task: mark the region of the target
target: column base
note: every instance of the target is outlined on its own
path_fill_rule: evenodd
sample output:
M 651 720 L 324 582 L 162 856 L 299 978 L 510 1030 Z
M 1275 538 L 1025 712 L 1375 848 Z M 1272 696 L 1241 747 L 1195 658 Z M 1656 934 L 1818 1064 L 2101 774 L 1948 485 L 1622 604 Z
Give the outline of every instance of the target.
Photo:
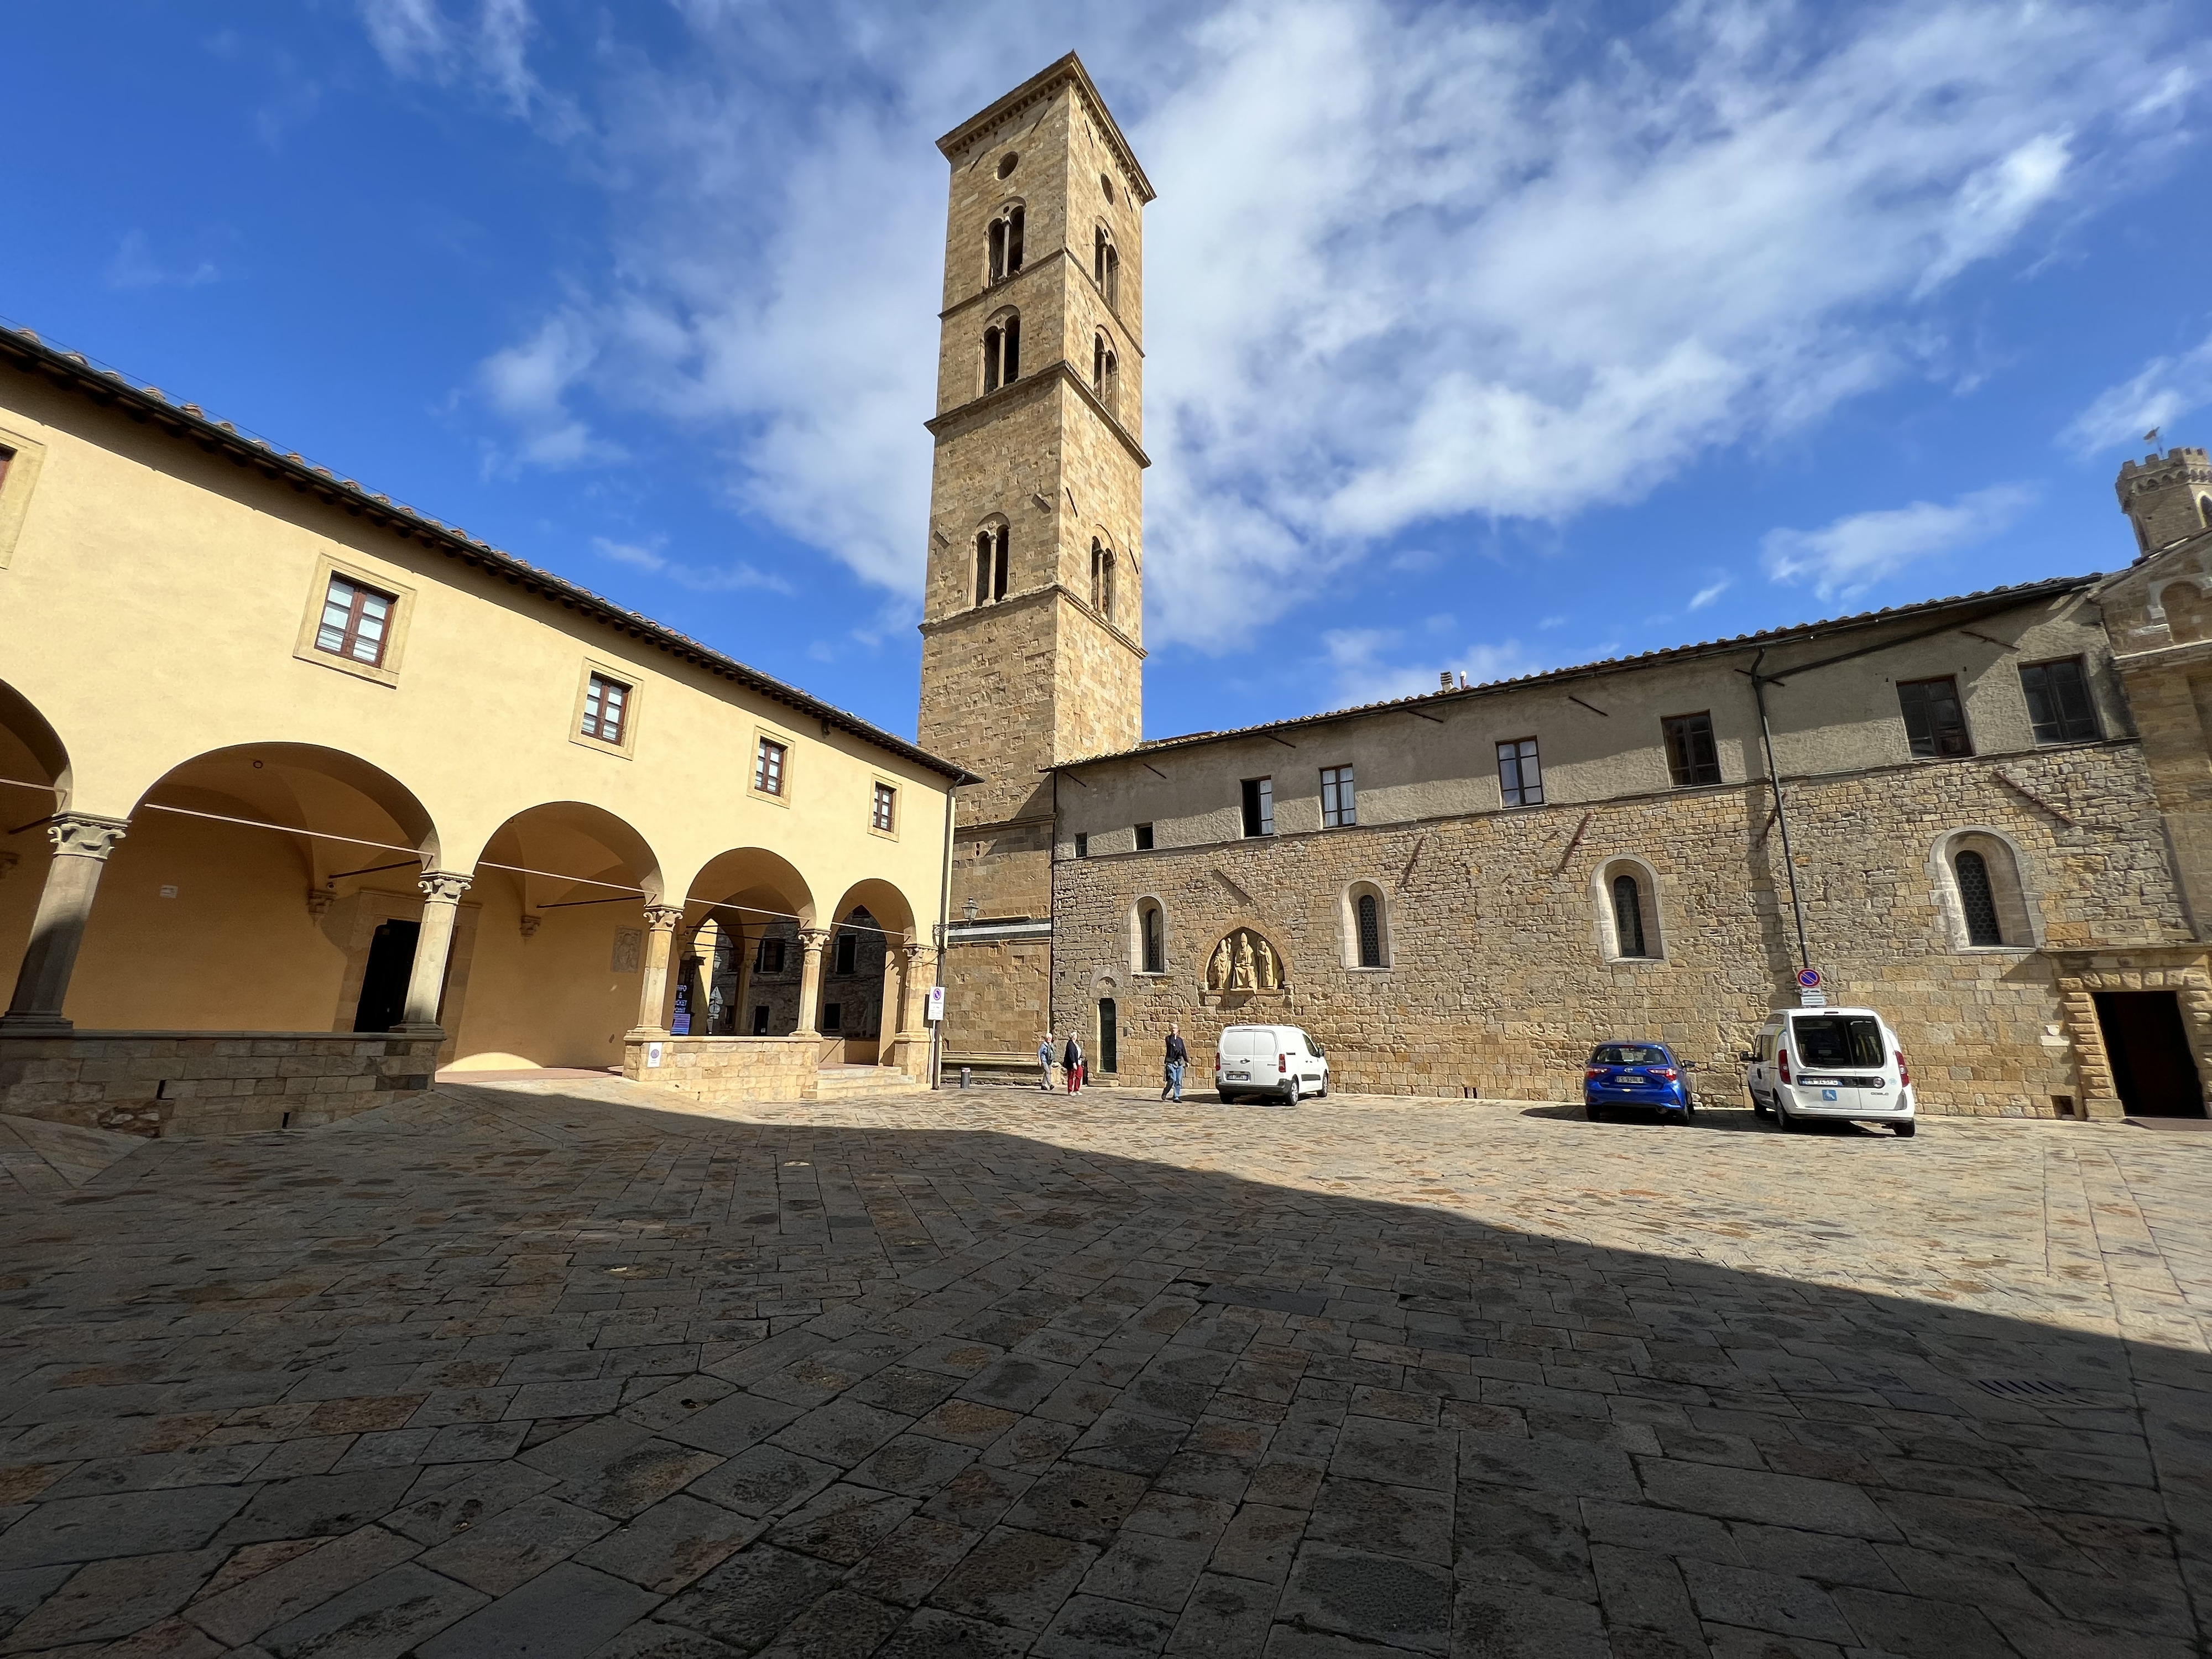
M 440 1024 L 433 1023 L 404 1023 L 389 1027 L 386 1035 L 397 1036 L 423 1037 L 436 1037 L 442 1040 L 448 1035 Z
M 624 1032 L 623 1042 L 647 1042 L 668 1040 L 673 1034 L 665 1029 L 639 1026 Z
M 74 1031 L 74 1022 L 59 1015 L 10 1012 L 0 1015 L 0 1035 L 31 1037 L 67 1036 Z

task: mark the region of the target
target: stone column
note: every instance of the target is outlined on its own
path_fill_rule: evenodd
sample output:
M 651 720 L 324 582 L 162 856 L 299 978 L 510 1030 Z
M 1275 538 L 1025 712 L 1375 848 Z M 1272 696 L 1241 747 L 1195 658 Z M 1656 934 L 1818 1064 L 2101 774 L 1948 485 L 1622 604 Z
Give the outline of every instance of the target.
M 459 900 L 471 884 L 471 877 L 450 872 L 425 872 L 417 880 L 424 899 L 402 1018 L 392 1030 L 398 1035 L 446 1035 L 438 1020 Z
M 694 930 L 690 946 L 678 961 L 678 984 L 685 999 L 689 1018 L 689 1036 L 710 1036 L 704 977 L 701 972 L 704 959 L 701 952 L 701 930 Z
M 884 940 L 884 977 L 878 1026 L 878 1065 L 890 1066 L 894 1063 L 896 1044 L 903 1024 L 905 961 L 902 949 L 887 935 Z
M 797 1028 L 793 1035 L 802 1036 L 818 1036 L 817 1027 L 823 953 L 830 935 L 827 930 L 804 927 L 799 930 L 804 957 Z
M 61 813 L 46 826 L 54 850 L 9 1010 L 0 1019 L 0 1030 L 19 1035 L 62 1035 L 73 1029 L 63 1011 L 75 963 L 105 863 L 114 846 L 127 832 L 127 821 L 84 813 Z
M 637 1025 L 629 1035 L 633 1036 L 667 1036 L 665 1025 L 667 981 L 673 934 L 682 920 L 682 908 L 653 904 L 644 908 L 647 926 Z

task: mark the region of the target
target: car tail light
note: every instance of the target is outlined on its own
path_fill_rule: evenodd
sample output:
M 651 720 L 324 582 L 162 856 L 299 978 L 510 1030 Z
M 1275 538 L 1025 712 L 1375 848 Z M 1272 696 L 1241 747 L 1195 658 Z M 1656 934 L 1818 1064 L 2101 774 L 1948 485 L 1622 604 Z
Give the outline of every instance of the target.
M 1667 1081 L 1675 1081 L 1680 1074 L 1676 1068 L 1669 1067 L 1656 1070 L 1651 1074 Z
M 1285 1053 L 1279 1053 L 1278 1058 L 1279 1063 L 1279 1073 L 1287 1073 L 1287 1056 Z
M 1590 1066 L 1586 1068 L 1586 1079 L 1598 1079 L 1607 1076 L 1607 1069 L 1600 1066 Z
M 1787 1048 L 1778 1048 L 1777 1053 L 1779 1081 L 1785 1085 L 1792 1081 Z
M 1911 1079 L 1906 1058 L 1901 1050 L 1896 1053 L 1895 1058 L 1899 1072 L 1899 1088 L 1911 1087 Z

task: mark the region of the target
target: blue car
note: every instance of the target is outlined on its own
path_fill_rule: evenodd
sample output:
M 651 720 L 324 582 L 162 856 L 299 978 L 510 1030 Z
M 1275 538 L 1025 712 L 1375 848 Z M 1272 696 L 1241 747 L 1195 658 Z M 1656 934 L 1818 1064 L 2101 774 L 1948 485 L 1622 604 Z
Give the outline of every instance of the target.
M 1586 1066 L 1583 1089 L 1587 1117 L 1596 1121 L 1608 1107 L 1631 1107 L 1664 1112 L 1672 1122 L 1687 1122 L 1695 1110 L 1686 1069 L 1662 1042 L 1610 1041 L 1596 1045 Z

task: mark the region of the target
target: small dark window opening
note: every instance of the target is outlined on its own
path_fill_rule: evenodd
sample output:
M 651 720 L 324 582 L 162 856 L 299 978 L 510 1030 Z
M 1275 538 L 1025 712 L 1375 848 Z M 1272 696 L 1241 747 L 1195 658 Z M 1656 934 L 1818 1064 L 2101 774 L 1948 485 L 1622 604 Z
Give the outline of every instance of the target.
M 1716 784 L 1723 781 L 1710 714 L 1702 713 L 1667 718 L 1662 722 L 1672 785 L 1678 787 Z
M 2082 659 L 2077 658 L 2022 665 L 2020 672 L 2036 740 L 2039 743 L 2094 741 L 2100 734 L 2094 708 L 2090 696 Z
M 1623 957 L 1642 958 L 1648 957 L 1641 908 L 1639 884 L 1634 877 L 1624 873 L 1614 879 L 1612 885 L 1618 954 Z
M 1005 599 L 1007 591 L 1009 570 L 1008 528 L 1003 526 L 978 532 L 975 543 L 975 604 L 979 605 Z
M 986 329 L 984 336 L 984 391 L 988 393 L 1013 382 L 1019 376 L 1019 320 L 1018 315 L 1011 315 Z
M 755 1036 L 764 1036 L 768 1034 L 770 1010 L 767 1005 L 757 1005 L 753 1011 L 751 1033 Z
M 1074 856 L 1078 859 L 1086 859 L 1088 855 L 1088 836 L 1086 833 L 1078 832 L 1074 837 Z
M 1272 836 L 1274 832 L 1271 777 L 1242 781 L 1242 817 L 1243 834 L 1248 837 Z
M 840 975 L 851 975 L 856 972 L 858 935 L 848 930 L 840 933 L 837 941 L 833 971 Z
M 1161 934 L 1161 911 L 1155 906 L 1148 906 L 1140 914 L 1143 971 L 1149 974 L 1164 973 L 1164 947 Z
M 1503 804 L 1509 806 L 1540 805 L 1545 799 L 1537 742 L 1533 738 L 1503 741 L 1496 745 Z
M 1109 307 L 1118 312 L 1118 279 L 1119 265 L 1118 251 L 1109 243 L 1105 251 L 1105 276 L 1102 285 Z
M 1154 847 L 1153 825 L 1149 823 L 1135 825 L 1135 850 L 1152 850 Z
M 2005 943 L 1996 909 L 1990 877 L 1984 856 L 1977 851 L 1961 851 L 1954 861 L 1969 944 L 1977 946 L 2001 946 Z
M 988 235 L 988 280 L 994 283 L 1002 280 L 1006 274 L 1006 225 L 1004 219 L 994 219 L 989 226 Z
M 842 1031 L 842 1005 L 835 1002 L 824 1004 L 822 1010 L 821 1030 L 825 1033 L 835 1033 Z
M 1912 754 L 1918 757 L 1968 757 L 1974 753 L 1964 718 L 1954 677 L 1899 683 L 1898 692 Z
M 1006 217 L 1006 269 L 1008 275 L 1018 272 L 1023 268 L 1025 210 L 1022 206 L 1017 205 L 1011 209 Z
M 1356 902 L 1358 963 L 1361 968 L 1377 968 L 1381 966 L 1379 903 L 1373 894 L 1361 894 Z
M 1091 595 L 1094 609 L 1109 620 L 1113 619 L 1115 608 L 1115 555 L 1095 538 L 1091 544 Z
M 769 974 L 781 974 L 785 969 L 785 941 L 780 938 L 764 937 L 758 942 L 755 964 L 756 972 Z

